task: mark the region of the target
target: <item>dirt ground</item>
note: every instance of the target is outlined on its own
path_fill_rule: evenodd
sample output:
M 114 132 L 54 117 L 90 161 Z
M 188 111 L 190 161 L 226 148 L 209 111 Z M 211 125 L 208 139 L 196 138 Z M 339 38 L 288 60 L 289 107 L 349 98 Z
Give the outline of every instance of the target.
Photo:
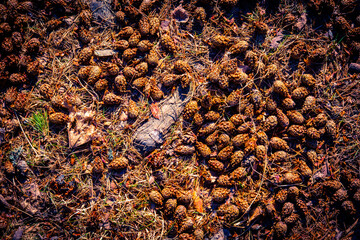
M 214 1 L 198 0 L 168 1 L 150 0 L 61 0 L 31 1 L 9 0 L 0 2 L 0 239 L 310 239 L 360 239 L 360 162 L 360 126 L 360 2 L 355 0 L 253 1 L 223 0 Z

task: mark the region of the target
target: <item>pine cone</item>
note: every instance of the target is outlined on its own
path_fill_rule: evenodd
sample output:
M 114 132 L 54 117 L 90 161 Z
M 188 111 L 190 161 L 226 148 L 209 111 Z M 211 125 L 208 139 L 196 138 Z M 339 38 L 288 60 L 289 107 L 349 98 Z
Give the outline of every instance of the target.
M 167 51 L 172 53 L 176 53 L 178 48 L 177 47 L 175 44 L 175 43 L 171 37 L 167 34 L 162 34 L 161 37 L 160 42 L 163 48 Z
M 312 96 L 307 96 L 305 99 L 305 100 L 302 107 L 302 111 L 305 112 L 310 111 L 308 110 L 313 110 L 315 108 L 316 104 L 316 98 Z
M 178 222 L 179 222 L 186 217 L 187 213 L 186 207 L 182 205 L 178 205 L 175 210 L 174 217 Z
M 288 131 L 289 135 L 294 137 L 297 138 L 301 138 L 305 136 L 306 132 L 306 127 L 299 125 L 291 125 L 288 129 Z
M 65 114 L 61 112 L 56 112 L 49 115 L 49 121 L 54 124 L 58 125 L 62 125 L 66 124 L 69 120 L 69 119 L 68 115 Z
M 265 146 L 263 145 L 257 145 L 255 152 L 255 154 L 256 158 L 262 161 L 264 161 L 266 159 L 267 155 L 267 151 Z
M 283 111 L 277 108 L 276 110 L 276 114 L 278 121 L 279 126 L 280 126 L 285 129 L 286 128 L 289 126 L 289 120 L 287 116 L 283 112 Z
M 224 201 L 229 197 L 230 191 L 229 189 L 223 188 L 215 188 L 212 192 L 212 198 L 214 202 L 219 203 L 220 203 Z
M 218 153 L 217 157 L 220 161 L 224 161 L 230 158 L 232 155 L 234 147 L 232 146 L 228 146 L 224 148 Z
M 210 169 L 216 172 L 222 172 L 224 169 L 224 164 L 221 162 L 217 160 L 211 159 L 208 161 L 208 165 Z
M 119 92 L 124 92 L 126 90 L 127 82 L 127 81 L 124 75 L 119 75 L 115 78 L 114 83 L 115 81 L 115 86 L 116 86 Z
M 218 125 L 218 129 L 227 133 L 231 133 L 233 132 L 235 128 L 234 124 L 230 121 L 223 121 L 225 122 L 220 122 Z
M 161 194 L 157 191 L 154 190 L 150 192 L 149 196 L 151 201 L 158 205 L 162 205 L 163 204 L 163 200 L 164 200 Z
M 198 131 L 199 136 L 209 135 L 210 134 L 214 132 L 217 128 L 217 127 L 216 123 L 207 123 L 209 124 L 204 124 Z
M 146 74 L 148 71 L 148 63 L 144 62 L 143 62 L 139 63 L 139 64 L 135 66 L 135 70 L 138 72 L 138 76 L 140 77 L 146 75 Z
M 314 77 L 312 75 L 308 74 L 303 74 L 301 78 L 301 80 L 302 84 L 303 84 L 309 87 L 314 87 L 316 83 L 316 81 Z
M 78 57 L 80 64 L 85 64 L 89 63 L 94 53 L 94 49 L 91 47 L 86 47 L 82 49 L 79 54 Z
M 176 193 L 177 193 L 176 189 L 172 187 L 164 187 L 166 188 L 162 189 L 161 193 L 164 199 L 174 198 L 176 197 Z
M 284 97 L 288 97 L 289 96 L 289 92 L 287 87 L 286 86 L 282 81 L 278 80 L 276 80 L 273 84 L 273 91 Z
M 108 81 L 105 79 L 99 79 L 95 84 L 94 86 L 95 90 L 99 92 L 107 89 L 108 87 Z
M 284 203 L 287 199 L 288 198 L 288 194 L 287 190 L 283 189 L 280 189 L 276 195 L 275 197 L 275 201 L 280 204 Z
M 232 138 L 232 142 L 235 147 L 240 147 L 245 145 L 245 144 L 249 139 L 249 135 L 247 134 L 240 134 L 236 135 L 236 136 Z
M 284 98 L 282 102 L 282 105 L 285 110 L 289 110 L 294 108 L 296 105 L 296 103 L 290 98 Z
M 278 152 L 274 152 L 270 157 L 271 161 L 275 162 L 276 163 L 283 162 L 287 160 L 288 158 L 288 154 L 284 151 L 276 151 Z
M 150 23 L 147 17 L 142 17 L 140 20 L 138 26 L 139 24 L 139 29 L 141 36 L 145 36 L 149 34 L 150 30 Z
M 223 216 L 227 222 L 230 222 L 234 220 L 239 216 L 240 212 L 237 206 L 232 204 L 228 204 L 227 203 L 223 204 L 218 208 L 217 213 L 218 216 Z
M 198 105 L 196 101 L 190 101 L 185 107 L 183 111 L 183 116 L 185 120 L 190 120 L 198 110 Z
M 301 125 L 305 122 L 305 118 L 303 116 L 299 111 L 294 110 L 292 111 L 288 111 L 286 114 L 290 121 L 294 123 L 294 124 Z
M 150 33 L 151 35 L 155 35 L 158 31 L 160 27 L 160 21 L 158 17 L 151 17 L 149 21 L 150 25 Z
M 172 215 L 174 213 L 177 206 L 177 200 L 175 199 L 168 199 L 165 203 L 164 210 L 164 214 L 170 216 L 168 215 Z
M 318 139 L 320 138 L 320 134 L 318 130 L 316 128 L 312 127 L 311 127 L 307 129 L 306 133 L 309 138 L 314 139 Z
M 122 169 L 127 168 L 128 164 L 128 159 L 124 157 L 119 157 L 115 158 L 109 165 L 109 168 L 114 170 L 118 170 Z
M 121 96 L 115 95 L 114 93 L 108 92 L 109 93 L 104 94 L 102 101 L 103 101 L 105 105 L 116 105 L 120 104 L 123 100 Z
M 229 52 L 232 54 L 241 54 L 245 52 L 248 48 L 249 46 L 248 42 L 244 41 L 240 40 L 242 41 L 237 42 L 237 43 L 230 47 Z
M 104 164 L 102 160 L 99 156 L 96 156 L 92 163 L 92 173 L 103 173 L 104 171 Z
M 195 151 L 195 150 L 194 146 L 182 145 L 178 146 L 173 150 L 177 153 L 181 155 L 192 155 Z
M 174 74 L 169 74 L 165 75 L 162 79 L 162 84 L 166 87 L 172 87 L 176 82 L 178 78 L 178 75 Z
M 102 71 L 100 67 L 98 66 L 92 66 L 90 69 L 88 78 L 87 82 L 91 85 L 95 84 L 99 79 L 101 75 Z
M 187 72 L 191 72 L 191 68 L 188 62 L 187 62 L 183 60 L 176 60 L 174 64 L 174 68 L 178 73 L 182 74 Z
M 240 150 L 235 152 L 234 153 L 231 157 L 230 164 L 232 166 L 234 166 L 239 165 L 242 161 L 244 157 L 244 152 Z
M 129 44 L 127 40 L 117 40 L 119 41 L 115 41 L 113 45 L 116 50 L 124 51 L 125 50 L 129 48 Z
M 242 167 L 239 167 L 235 169 L 230 175 L 231 179 L 235 181 L 239 181 L 243 179 L 247 174 L 246 169 Z
M 135 57 L 137 53 L 137 48 L 129 48 L 125 50 L 124 51 L 122 55 L 122 56 L 125 61 L 129 61 L 135 58 Z M 137 44 L 136 42 L 136 44 L 135 47 Z M 130 45 L 130 42 L 129 43 Z
M 216 121 L 220 118 L 220 114 L 218 112 L 212 111 L 207 112 L 204 116 L 205 120 L 210 121 Z
M 153 45 L 153 43 L 152 43 L 148 40 L 142 40 L 138 43 L 137 47 L 140 52 L 148 52 L 152 49 Z
M 278 124 L 277 117 L 272 115 L 273 116 L 270 116 L 265 120 L 263 128 L 264 131 L 268 131 L 274 129 L 277 125 Z
M 230 121 L 236 126 L 237 126 L 244 123 L 244 122 L 246 118 L 246 117 L 241 114 L 236 114 L 230 117 Z
M 230 46 L 233 42 L 231 38 L 223 35 L 216 35 L 212 37 L 210 41 L 211 46 L 215 48 L 225 48 Z
M 326 133 L 333 138 L 335 138 L 336 137 L 337 129 L 335 121 L 331 120 L 328 120 L 325 126 Z
M 309 91 L 304 87 L 299 87 L 295 89 L 294 89 L 292 93 L 292 98 L 296 100 L 300 100 L 305 98 L 309 93 Z

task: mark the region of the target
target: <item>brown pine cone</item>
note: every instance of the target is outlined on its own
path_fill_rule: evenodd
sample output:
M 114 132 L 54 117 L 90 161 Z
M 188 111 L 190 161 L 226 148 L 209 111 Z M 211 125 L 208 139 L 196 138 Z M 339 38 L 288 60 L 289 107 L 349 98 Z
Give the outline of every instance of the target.
M 175 44 L 175 43 L 171 37 L 167 34 L 162 34 L 160 40 L 160 42 L 163 48 L 167 51 L 172 53 L 176 53 L 178 48 L 177 47 Z
M 160 27 L 160 19 L 157 17 L 151 17 L 149 21 L 150 25 L 150 33 L 151 35 L 155 35 L 158 31 Z
M 123 69 L 123 73 L 125 77 L 125 78 L 131 80 L 135 78 L 138 78 L 139 73 L 135 70 L 135 68 L 127 66 Z
M 113 47 L 117 50 L 123 51 L 129 48 L 129 44 L 127 40 L 122 40 L 124 39 L 116 41 L 113 43 Z
M 276 151 L 278 152 L 273 152 L 275 153 L 271 154 L 270 158 L 272 162 L 273 161 L 276 163 L 283 162 L 287 160 L 288 158 L 288 154 L 284 151 Z
M 101 75 L 102 71 L 100 67 L 98 66 L 92 66 L 90 69 L 88 77 L 87 82 L 91 85 L 95 84 L 99 79 Z
M 219 188 L 215 188 L 212 192 L 212 200 L 217 203 L 220 203 L 224 201 L 229 197 L 230 191 L 229 189 L 223 188 L 217 187 Z
M 285 110 L 289 110 L 294 108 L 296 105 L 296 103 L 290 98 L 284 98 L 282 101 L 282 105 Z
M 216 172 L 222 172 L 224 169 L 224 165 L 223 163 L 219 161 L 214 159 L 210 159 L 208 162 L 208 165 L 210 169 Z
M 239 165 L 242 161 L 244 157 L 244 155 L 245 155 L 243 151 L 239 150 L 239 151 L 234 152 L 231 157 L 230 161 L 230 165 L 233 166 Z
M 196 142 L 196 149 L 201 156 L 205 158 L 208 158 L 209 157 L 211 153 L 211 149 L 205 144 L 201 142 Z
M 78 56 L 79 63 L 81 64 L 85 64 L 89 63 L 94 53 L 94 49 L 91 47 L 86 47 L 84 48 L 80 51 L 80 52 Z
M 230 222 L 234 220 L 238 217 L 240 213 L 239 208 L 235 205 L 226 203 L 224 204 L 223 204 L 218 208 L 217 213 L 218 216 L 223 216 L 225 220 L 225 221 Z
M 183 111 L 183 116 L 185 120 L 190 120 L 198 110 L 199 109 L 198 105 L 196 101 L 190 101 L 185 107 Z
M 288 111 L 286 114 L 290 121 L 294 123 L 294 124 L 301 125 L 305 122 L 305 118 L 303 116 L 299 111 L 294 110 L 292 111 Z
M 102 100 L 105 105 L 116 105 L 120 104 L 123 100 L 121 96 L 115 95 L 114 93 L 108 92 L 109 93 L 105 93 Z
M 245 52 L 248 48 L 249 46 L 248 42 L 244 41 L 240 40 L 242 41 L 239 41 L 235 44 L 230 47 L 229 52 L 232 54 L 241 54 Z
M 309 91 L 304 87 L 299 87 L 295 89 L 294 89 L 292 93 L 292 98 L 296 100 L 298 100 L 306 98 L 307 95 L 309 95 Z
M 234 124 L 230 121 L 222 121 L 224 122 L 220 122 L 218 125 L 218 129 L 227 133 L 231 133 L 233 132 L 235 128 Z
M 216 35 L 212 37 L 210 41 L 211 46 L 215 48 L 225 48 L 231 46 L 231 45 L 233 42 L 233 40 L 229 37 L 222 35 Z
M 177 190 L 175 188 L 171 187 L 166 187 L 162 189 L 161 193 L 164 199 L 175 198 L 176 196 Z
M 186 216 L 187 215 L 187 211 L 186 207 L 182 205 L 178 205 L 175 210 L 174 217 L 178 222 L 182 221 Z
M 224 148 L 218 153 L 217 157 L 220 161 L 224 161 L 228 159 L 232 156 L 234 148 L 233 146 L 228 146 Z
M 236 168 L 233 172 L 231 172 L 230 176 L 232 180 L 236 181 L 240 181 L 241 180 L 245 177 L 246 177 L 247 173 L 245 168 L 241 167 Z
M 61 112 L 56 112 L 49 115 L 49 122 L 50 122 L 57 125 L 62 125 L 66 124 L 69 120 L 69 119 L 68 115 Z
M 274 129 L 277 125 L 278 124 L 277 117 L 272 115 L 273 116 L 270 116 L 266 119 L 264 123 L 263 128 L 264 131 L 268 131 Z
M 276 110 L 276 114 L 278 121 L 278 125 L 285 129 L 286 128 L 288 127 L 290 123 L 289 124 L 289 120 L 287 116 L 283 112 L 283 111 L 277 108 Z
M 312 96 L 307 96 L 305 99 L 305 100 L 302 107 L 302 111 L 305 112 L 310 111 L 308 110 L 313 110 L 315 108 L 316 104 L 316 98 Z
M 284 97 L 288 97 L 289 95 L 289 91 L 285 84 L 281 81 L 280 80 L 276 80 L 273 84 L 273 91 Z
M 236 126 L 243 124 L 246 118 L 246 117 L 241 114 L 236 114 L 230 117 L 230 121 Z
M 294 137 L 297 138 L 301 138 L 305 136 L 306 132 L 306 127 L 299 125 L 291 125 L 288 129 L 288 131 L 289 135 Z
M 164 210 L 164 214 L 168 216 L 173 214 L 174 213 L 177 206 L 177 200 L 175 199 L 168 199 L 165 203 Z
M 154 190 L 150 192 L 149 196 L 151 201 L 156 204 L 158 205 L 162 205 L 163 204 L 163 200 L 164 200 L 161 194 L 157 191 Z
M 278 137 L 272 137 L 269 143 L 272 148 L 278 150 L 283 150 L 288 151 L 289 149 L 289 147 L 286 141 Z
M 210 121 L 216 121 L 220 118 L 220 114 L 218 112 L 212 111 L 207 112 L 204 116 L 205 120 Z
M 249 135 L 247 134 L 240 134 L 236 135 L 236 136 L 232 138 L 232 142 L 235 147 L 240 147 L 245 145 L 245 144 L 249 139 Z
M 122 56 L 125 61 L 129 61 L 133 59 L 134 59 L 135 55 L 136 57 L 137 52 L 137 48 L 129 48 L 125 50 L 124 51 L 122 55 Z
M 117 170 L 118 170 L 122 169 L 127 168 L 128 164 L 128 159 L 124 157 L 118 157 L 114 159 L 113 159 L 111 163 L 108 165 L 110 169 Z
M 187 62 L 183 60 L 178 60 L 174 62 L 174 68 L 178 73 L 182 74 L 187 72 L 191 72 L 191 68 L 188 62 Z
M 287 200 L 288 196 L 288 191 L 284 189 L 280 189 L 276 195 L 275 196 L 275 201 L 280 204 L 284 203 Z
M 303 84 L 309 87 L 314 87 L 316 83 L 316 81 L 314 77 L 310 74 L 303 74 L 301 78 L 301 80 L 302 84 Z

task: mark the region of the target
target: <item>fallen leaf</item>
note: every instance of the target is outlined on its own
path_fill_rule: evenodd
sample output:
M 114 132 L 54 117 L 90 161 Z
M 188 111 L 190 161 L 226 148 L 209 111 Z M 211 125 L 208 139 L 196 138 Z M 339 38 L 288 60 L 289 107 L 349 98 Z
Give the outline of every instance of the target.
M 196 191 L 194 191 L 193 194 L 193 202 L 194 208 L 195 208 L 197 212 L 202 213 L 204 212 L 203 206 L 203 202 L 201 198 L 197 195 Z
M 161 113 L 160 114 L 160 109 L 158 103 L 156 102 L 157 103 L 153 103 L 150 105 L 150 109 L 152 114 L 154 118 L 159 119 L 160 119 Z
M 284 35 L 282 31 L 279 31 L 277 34 L 272 40 L 270 44 L 270 48 L 273 49 L 274 49 L 278 48 L 279 44 L 280 44 L 284 37 Z
M 95 111 L 86 109 L 83 110 L 74 112 L 74 111 L 70 112 L 69 118 L 68 129 L 69 148 L 74 148 L 82 145 L 90 141 L 91 141 L 92 138 L 95 132 L 95 127 L 93 123 L 93 119 L 95 115 Z

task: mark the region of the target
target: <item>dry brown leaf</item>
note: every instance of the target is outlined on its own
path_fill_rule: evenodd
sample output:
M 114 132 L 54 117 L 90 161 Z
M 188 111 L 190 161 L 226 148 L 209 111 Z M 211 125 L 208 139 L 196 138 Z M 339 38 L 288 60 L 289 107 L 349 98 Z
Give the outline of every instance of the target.
M 202 213 L 204 212 L 203 206 L 203 202 L 201 198 L 197 195 L 196 191 L 194 191 L 193 194 L 193 202 L 194 208 L 195 208 L 197 212 Z
M 69 146 L 70 148 L 74 148 L 82 145 L 90 141 L 91 141 L 92 138 L 95 132 L 95 127 L 93 123 L 93 119 L 95 114 L 95 111 L 87 109 L 83 109 L 85 110 L 78 111 L 76 112 L 72 111 L 69 116 L 68 131 Z

